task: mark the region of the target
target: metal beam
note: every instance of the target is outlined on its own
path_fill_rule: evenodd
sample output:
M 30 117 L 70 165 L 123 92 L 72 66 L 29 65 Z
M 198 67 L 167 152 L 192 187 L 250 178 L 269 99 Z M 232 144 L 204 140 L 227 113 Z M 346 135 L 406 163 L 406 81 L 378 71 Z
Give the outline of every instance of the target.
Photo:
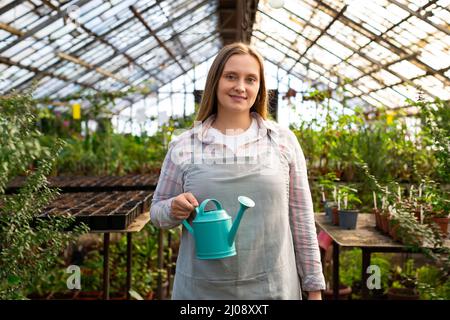
M 373 41 L 375 41 L 384 47 L 394 52 L 398 55 L 405 55 L 409 53 L 405 49 L 397 47 L 397 46 L 387 39 L 386 39 L 363 26 L 350 18 L 343 15 L 341 19 L 342 23 L 365 36 Z M 435 69 L 425 63 L 416 57 L 410 61 L 421 69 L 425 71 L 429 74 L 441 76 L 445 83 L 450 85 L 450 79 L 438 70 Z M 320 4 L 320 6 L 329 12 L 336 14 L 338 13 L 336 9 L 325 3 L 321 0 L 312 0 Z
M 406 105 L 402 106 L 399 106 L 391 108 L 389 108 L 389 111 L 394 110 L 399 110 L 411 108 L 415 108 L 419 109 L 419 107 L 412 105 Z M 377 112 L 376 108 L 375 110 L 364 112 L 365 115 L 373 114 Z M 409 117 L 409 116 L 413 116 L 417 115 L 418 112 L 414 113 L 409 112 L 406 116 Z M 444 103 L 449 103 L 450 101 L 450 100 L 443 100 Z
M 266 38 L 270 38 L 281 46 L 286 48 L 289 50 L 293 51 L 293 49 L 287 46 L 281 42 L 277 39 L 271 36 L 260 30 L 255 31 L 258 32 L 265 36 Z M 291 69 L 290 71 L 281 67 L 283 63 L 275 64 L 278 66 L 282 69 L 288 73 L 290 73 L 296 76 L 300 76 L 303 79 L 307 79 L 307 77 L 308 76 L 299 74 L 300 73 L 293 74 Z M 296 59 L 281 50 L 277 47 L 273 46 L 270 47 L 281 53 L 287 58 L 294 60 Z M 311 63 L 320 67 L 323 68 L 322 66 L 313 61 L 312 61 L 305 57 L 304 59 Z M 255 33 L 252 35 L 257 39 L 263 42 L 266 40 L 260 37 Z M 316 70 L 312 70 L 315 72 L 319 74 Z M 332 82 L 331 78 L 330 81 Z
M 98 63 L 97 62 L 96 66 L 100 66 L 105 63 L 112 60 L 120 54 L 125 52 L 139 44 L 144 40 L 148 38 L 149 36 L 133 42 L 126 47 L 116 52 L 111 56 L 107 57 Z M 130 18 L 125 21 L 117 26 L 98 36 L 103 37 L 128 22 L 133 20 L 133 18 Z M 60 68 L 64 66 L 59 66 L 63 60 L 60 60 L 44 69 L 43 71 L 47 71 L 58 67 Z M 191 12 L 187 11 L 171 20 L 173 22 L 177 21 L 183 18 Z M 205 0 L 195 6 L 192 10 L 196 10 L 208 3 L 208 0 Z M 80 55 L 79 51 L 88 46 L 94 43 L 96 40 L 94 39 L 86 44 L 82 49 L 77 49 L 78 56 Z M 165 28 L 170 24 L 165 23 L 154 32 L 159 32 Z M 143 10 L 142 12 L 146 11 L 156 6 L 158 4 L 155 4 Z M 81 77 L 90 71 L 80 73 L 77 77 Z M 33 80 L 29 80 L 22 83 L 19 85 L 24 85 L 28 83 Z M 48 95 L 50 95 L 62 88 L 55 88 L 55 90 Z M 68 53 L 72 55 L 76 52 Z M 169 40 L 173 40 L 172 36 Z M 213 13 L 212 14 L 206 17 L 210 17 Z M 188 30 L 187 28 L 182 31 Z M 157 75 L 154 77 L 158 78 Z M 204 18 L 200 20 L 201 22 Z
M 201 39 L 200 41 L 190 45 L 189 47 L 188 45 L 187 51 L 189 51 L 200 43 L 202 43 L 212 37 L 214 37 L 212 39 L 206 42 L 207 43 L 209 43 L 213 41 L 219 37 L 219 33 L 217 29 L 216 32 L 218 34 L 211 34 Z M 166 82 L 162 82 L 156 89 L 157 90 L 168 83 L 170 83 L 170 81 L 164 81 Z M 137 79 L 141 81 L 136 84 L 135 83 L 136 81 L 131 84 L 132 85 L 137 85 L 141 82 L 142 82 L 141 78 Z M 179 77 L 185 73 L 181 73 L 175 77 L 175 79 Z M 175 64 L 175 62 L 174 62 L 170 64 L 167 66 L 169 67 Z M 172 61 L 174 60 L 169 59 L 166 61 Z M 125 86 L 122 86 L 119 90 L 123 88 Z M 189 70 L 193 68 L 191 66 L 191 68 Z M 202 60 L 201 64 L 203 62 Z
M 183 33 L 197 24 L 203 22 L 203 21 L 208 19 L 216 13 L 214 12 L 213 12 L 209 15 L 204 17 L 192 25 L 187 26 L 185 29 L 179 31 L 178 33 L 171 36 L 168 41 L 170 41 L 174 39 L 174 37 L 179 35 Z M 158 81 L 162 82 L 162 80 L 158 77 L 159 75 L 159 71 L 152 73 L 150 72 L 149 74 L 151 77 L 155 77 Z M 49 93 L 49 97 L 50 96 L 54 93 L 60 90 L 65 87 L 59 87 L 61 88 L 56 88 L 51 92 Z M 107 58 L 103 60 L 98 64 L 102 64 L 105 62 L 109 61 L 115 57 L 115 55 L 112 57 Z M 120 66 L 110 71 L 113 72 L 117 72 L 124 66 Z M 148 52 L 144 52 L 137 56 L 136 55 L 136 59 L 138 59 L 142 56 L 146 54 L 148 54 Z M 158 45 L 153 46 L 155 47 L 149 49 L 148 51 L 152 51 L 154 49 L 158 47 Z M 80 77 L 86 74 L 88 72 L 84 72 L 77 76 Z M 165 60 L 164 59 L 163 63 L 166 63 L 171 60 L 170 58 Z M 104 78 L 100 78 L 97 82 L 103 81 L 106 77 L 102 77 Z M 122 51 L 127 50 L 127 48 L 120 50 Z
M 117 53 L 117 52 L 112 56 L 105 59 L 100 62 L 100 65 L 114 58 L 118 55 L 137 45 L 147 38 L 143 38 L 145 39 L 140 39 L 129 45 L 125 48 L 121 50 Z M 113 28 L 109 29 L 104 33 L 98 36 L 104 37 L 134 19 L 134 16 L 125 20 L 117 25 Z M 52 69 L 61 68 L 65 65 L 61 66 L 60 65 L 65 60 L 58 60 L 58 61 L 47 67 L 42 71 L 48 71 Z M 77 51 L 72 53 L 68 52 L 69 54 L 74 55 L 76 52 L 79 56 L 85 52 L 79 52 L 88 47 L 92 44 L 96 42 L 96 39 L 94 39 L 84 45 L 82 49 L 77 49 Z M 141 13 L 145 12 L 157 6 L 159 4 L 156 3 L 142 10 Z M 197 5 L 193 10 L 195 10 L 206 3 L 209 0 L 205 0 L 205 1 Z M 175 21 L 184 17 L 186 13 L 177 17 L 172 21 Z M 158 31 L 166 27 L 167 22 L 157 30 Z M 19 85 L 27 84 L 30 81 L 25 81 Z M 96 18 L 97 17 L 93 17 L 92 19 L 86 22 L 87 23 Z M 87 73 L 83 73 L 77 76 L 80 77 Z M 77 42 L 74 46 L 78 44 Z
M 75 21 L 83 31 L 87 32 L 86 33 L 100 42 L 110 47 L 114 50 L 114 52 L 120 51 L 103 37 L 98 35 L 89 29 L 84 25 Z M 123 55 L 130 63 L 132 63 L 137 66 L 142 70 L 147 73 L 148 71 L 144 69 L 144 68 L 128 55 L 124 52 Z M 48 0 L 41 0 L 43 3 L 52 9 L 58 12 L 60 11 L 60 8 L 55 6 Z M 68 18 L 72 20 L 70 17 Z
M 163 13 L 165 17 L 170 23 L 170 27 L 174 33 L 177 33 L 174 27 L 172 21 L 171 23 L 170 17 L 168 17 L 164 11 L 164 10 L 159 1 L 158 0 L 158 4 L 160 9 Z M 183 51 L 184 51 L 185 53 L 186 49 L 184 45 L 178 35 L 175 39 L 178 43 Z M 189 61 L 191 64 L 195 64 L 194 63 L 190 56 L 188 56 Z
M 77 81 L 71 80 L 61 75 L 57 75 L 49 72 L 44 72 L 35 67 L 25 65 L 19 62 L 15 62 L 8 58 L 0 56 L 0 63 L 3 64 L 16 67 L 27 70 L 34 73 L 38 73 L 43 76 L 47 76 L 53 78 L 59 79 L 59 80 L 67 82 L 74 83 L 82 87 L 90 88 L 95 90 L 95 88 L 94 88 L 89 85 Z M 13 90 L 9 88 L 9 90 L 5 92 L 7 94 Z M 36 81 L 36 78 L 34 78 L 34 81 Z
M 2 53 L 13 47 L 22 41 L 33 35 L 54 22 L 60 18 L 63 17 L 67 16 L 67 11 L 61 11 L 56 14 L 57 15 L 51 16 L 45 21 L 41 23 L 37 26 L 30 30 L 26 32 L 15 40 L 4 47 L 0 49 L 0 53 Z M 76 6 L 81 7 L 88 2 L 90 1 L 88 0 L 80 0 L 73 4 L 73 6 Z
M 334 42 L 335 41 L 344 46 L 348 49 L 352 51 L 351 55 L 344 60 L 348 60 L 347 61 L 355 55 L 359 55 L 377 67 L 373 68 L 369 71 L 363 71 L 359 67 L 358 70 L 362 71 L 363 75 L 357 78 L 352 80 L 349 84 L 351 84 L 357 81 L 361 78 L 365 76 L 369 75 L 382 69 L 386 69 L 390 73 L 406 82 L 409 80 L 403 76 L 388 68 L 389 66 L 394 64 L 403 60 L 408 60 L 414 57 L 420 53 L 414 53 L 403 56 L 401 58 L 389 63 L 383 65 L 377 61 L 362 53 L 362 50 L 373 42 L 372 40 L 357 49 L 352 47 L 336 38 L 334 38 Z M 409 15 L 398 22 L 394 24 L 386 30 L 383 34 L 386 34 L 393 29 L 409 19 L 413 15 Z M 424 9 L 438 1 L 439 0 L 432 0 L 422 7 L 421 6 L 421 10 L 425 10 Z M 318 28 L 318 27 L 289 11 L 292 14 L 306 22 L 309 25 L 313 27 Z M 331 71 L 343 61 L 341 59 L 341 62 L 337 63 L 330 68 Z M 434 97 L 434 95 L 427 91 L 423 89 L 427 94 Z M 325 76 L 326 72 L 324 72 L 321 76 Z M 379 80 L 374 77 L 371 77 L 377 81 Z
M 357 49 L 342 41 L 337 38 L 332 39 L 353 52 L 350 56 L 345 59 L 346 60 L 350 59 L 353 55 L 357 54 L 368 61 L 372 64 L 378 67 L 382 65 L 382 64 L 363 53 L 361 50 L 372 42 L 373 40 L 364 46 Z M 368 75 L 383 86 L 387 85 L 381 81 L 370 74 L 376 71 L 377 68 L 374 68 L 371 72 L 367 72 L 367 71 L 353 65 L 347 61 L 346 63 L 365 74 Z M 310 26 L 316 29 L 321 30 L 321 28 L 306 20 L 289 10 L 285 9 L 288 13 L 297 18 L 305 22 L 305 24 Z M 406 82 L 409 81 L 408 79 L 396 72 L 390 69 L 386 69 L 395 76 L 402 80 Z M 332 69 L 344 61 L 339 57 L 335 55 L 341 61 L 330 68 L 325 72 L 319 74 L 325 77 L 327 72 L 333 74 Z M 434 0 L 422 7 L 423 9 L 430 5 L 438 0 Z M 414 58 L 414 54 L 408 54 L 403 58 Z M 435 97 L 429 91 L 422 88 L 429 96 Z M 397 25 L 392 25 L 386 32 L 395 27 Z M 410 17 L 410 16 L 397 23 L 399 24 Z M 400 95 L 404 96 L 402 93 L 398 92 L 394 89 Z M 352 83 L 353 83 L 357 80 L 353 80 Z M 385 64 L 388 66 L 391 64 Z M 303 37 L 301 34 L 298 35 Z
M 236 35 L 236 41 L 240 42 L 244 42 L 246 41 L 244 32 L 243 27 L 244 29 L 245 9 L 245 0 L 236 0 L 236 8 L 234 12 L 236 19 L 236 32 L 235 37 Z
M 366 76 L 371 76 L 371 78 L 375 80 L 384 86 L 386 86 L 386 84 L 380 81 L 375 77 L 371 74 L 383 69 L 397 77 L 402 80 L 401 83 L 405 83 L 410 82 L 412 86 L 417 87 L 411 81 L 411 79 L 406 78 L 402 75 L 388 68 L 388 67 L 401 61 L 413 59 L 418 53 L 413 53 L 390 62 L 384 64 L 374 61 L 377 66 L 374 68 L 366 72 L 357 78 L 352 80 L 349 84 L 353 84 L 362 78 Z M 425 93 L 434 98 L 437 97 L 431 93 L 427 89 L 421 88 Z M 394 89 L 392 89 L 402 96 L 405 96 Z
M 395 0 L 388 0 L 389 2 L 394 4 L 400 8 L 415 16 L 421 20 L 429 24 L 438 30 L 448 35 L 450 35 L 450 28 L 443 27 L 437 24 L 430 20 L 424 15 L 420 14 L 421 9 L 417 12 L 412 10 L 407 6 Z
M 265 57 L 266 60 L 277 66 L 281 69 L 287 72 L 287 68 L 286 70 L 280 63 L 277 63 L 267 57 Z M 267 37 L 269 37 L 273 39 L 279 43 L 281 45 L 291 50 L 293 50 L 274 38 L 266 34 L 263 31 L 259 30 L 257 31 L 261 33 Z M 282 53 L 287 57 L 289 57 L 282 51 L 279 48 L 275 47 L 271 47 L 278 51 Z M 294 76 L 299 77 L 302 79 L 308 79 L 306 76 L 293 74 Z M 263 39 L 254 34 L 253 36 L 257 38 L 258 40 L 263 41 L 265 40 Z M 372 99 L 377 100 L 380 104 L 384 104 L 382 102 L 375 98 L 371 97 Z M 329 81 L 335 83 L 336 85 L 339 84 L 335 82 L 328 78 Z M 332 99 L 340 103 L 343 103 L 333 98 Z M 314 71 L 319 74 L 319 78 L 316 80 L 320 79 L 320 75 L 318 72 Z M 374 78 L 374 80 L 379 82 L 378 79 Z M 311 61 L 313 64 L 317 64 L 315 62 Z M 369 103 L 370 102 L 365 101 L 370 105 L 373 105 Z M 305 59 L 309 61 L 306 57 Z M 353 66 L 356 68 L 358 67 Z
M 391 88 L 395 86 L 404 84 L 406 82 L 411 82 L 413 81 L 421 78 L 427 76 L 427 74 L 423 74 L 425 75 L 420 75 L 407 80 L 408 81 L 402 81 L 389 85 L 375 89 L 370 90 L 366 92 L 363 94 L 355 95 L 351 97 L 350 98 L 350 99 L 357 98 L 362 97 L 360 96 L 371 94 L 369 93 L 375 92 L 389 88 Z M 439 70 L 439 71 L 446 72 L 450 69 L 450 66 L 445 68 Z M 426 93 L 434 98 L 435 98 L 435 96 L 428 93 Z M 420 88 L 421 90 L 425 92 L 426 91 L 422 89 L 424 88 Z M 417 89 L 419 89 L 419 86 L 417 86 Z
M 5 23 L 0 22 L 0 29 L 4 30 L 12 34 L 20 37 L 21 36 L 25 33 L 21 31 L 20 30 L 13 27 Z
M 96 70 L 100 73 L 109 77 L 115 78 L 117 80 L 124 82 L 124 79 L 119 79 L 109 72 L 98 67 L 90 66 L 92 65 L 86 66 L 89 64 L 82 61 L 75 57 L 63 53 L 59 55 L 62 58 L 69 57 L 66 60 L 83 65 L 84 66 L 91 70 Z M 101 37 L 97 35 L 91 31 L 83 25 L 79 24 L 81 28 L 91 36 L 95 38 L 99 41 L 113 48 L 114 52 L 118 52 L 118 50 L 108 42 Z M 43 0 L 44 5 L 45 4 L 53 10 L 58 12 L 61 11 L 47 0 Z M 132 62 L 140 67 L 146 74 L 148 71 L 138 64 L 125 53 L 121 53 L 128 59 L 128 61 Z
M 18 5 L 26 1 L 24 0 L 15 0 L 0 8 L 0 15 L 1 15 L 7 12 Z
M 121 82 L 126 83 L 124 84 L 129 84 L 128 80 L 120 78 L 107 70 L 101 68 L 94 65 L 92 65 L 85 61 L 76 57 L 70 55 L 62 52 L 58 52 L 56 55 L 62 59 L 64 59 L 76 64 L 80 65 L 90 70 L 95 71 L 103 75 Z
M 207 36 L 202 38 L 198 41 L 197 42 L 190 45 L 186 50 L 187 51 L 188 51 L 194 47 L 199 43 L 201 43 L 214 35 L 214 33 L 212 33 Z M 171 39 L 191 28 L 191 26 L 190 26 L 181 31 L 177 34 L 173 35 Z M 209 16 L 217 14 L 213 12 L 212 14 L 203 18 L 198 22 L 201 22 L 209 18 Z M 173 59 L 166 59 L 163 63 L 163 64 L 167 63 L 172 60 L 173 62 Z M 211 40 L 206 43 L 208 43 L 214 41 L 219 36 L 213 36 L 215 37 Z M 218 34 L 221 27 L 221 26 L 219 28 L 214 31 Z M 228 19 L 222 24 L 222 25 L 226 24 L 228 20 Z M 172 66 L 175 62 L 173 63 L 168 65 L 168 67 Z M 158 87 L 158 88 L 165 85 L 164 81 L 163 84 Z M 183 73 L 177 76 L 177 77 L 181 76 Z M 192 69 L 191 67 L 189 70 Z M 134 83 L 135 82 L 131 83 L 134 84 Z
M 36 10 L 38 8 L 40 8 L 46 6 L 42 3 L 37 6 L 30 0 L 27 1 L 31 3 L 36 7 L 31 11 L 35 12 L 38 17 L 38 18 L 30 22 L 30 23 L 34 23 L 38 20 L 44 16 L 40 16 Z M 103 35 L 103 36 L 115 30 L 121 26 L 125 23 L 132 20 L 134 18 L 131 18 L 124 21 L 117 25 L 113 28 L 107 30 Z M 23 50 L 25 50 L 31 47 L 35 43 L 30 41 L 29 40 L 30 45 L 23 48 Z M 83 48 L 90 45 L 96 41 L 96 39 L 94 39 L 86 44 Z M 85 22 L 86 24 L 97 18 L 97 16 L 94 16 Z M 156 4 L 153 4 L 153 5 L 147 8 L 143 9 L 143 11 L 146 11 L 156 6 Z M 28 14 L 28 11 L 21 16 L 17 18 L 20 19 L 24 17 L 24 16 Z M 96 7 L 91 10 L 96 10 L 98 7 L 102 5 L 101 3 Z M 78 42 L 73 44 L 73 46 L 76 46 L 80 41 Z M 55 63 L 58 65 L 59 61 Z M 65 16 L 63 19 L 66 20 Z M 55 7 L 53 4 L 51 6 Z M 78 52 L 80 50 L 77 50 L 77 54 Z M 84 39 L 80 40 L 83 41 Z M 164 0 L 159 0 L 162 1 Z
M 179 77 L 183 75 L 184 74 L 180 74 L 168 80 L 160 85 L 156 90 L 157 91 L 162 87 L 168 84 L 173 81 Z M 208 56 L 197 64 L 198 65 L 199 65 L 207 61 L 217 54 L 217 52 L 214 52 L 214 53 Z M 133 104 L 140 100 L 138 99 L 136 100 L 135 100 L 129 105 L 125 107 L 114 113 L 116 115 L 121 112 L 125 109 L 129 107 Z M 208 42 L 211 42 L 219 38 L 219 35 L 217 35 L 210 41 Z M 187 70 L 188 72 L 194 68 L 194 64 L 189 70 Z
M 275 19 L 266 13 L 258 10 L 260 13 L 266 16 L 270 19 L 282 25 L 282 26 L 295 33 L 300 37 L 304 38 L 305 40 L 310 41 L 310 40 L 301 34 L 300 34 L 295 30 L 281 22 Z M 324 47 L 319 44 L 316 44 L 316 46 L 322 49 L 332 55 L 336 57 L 342 61 L 341 57 L 337 56 L 335 53 Z M 316 62 L 313 62 L 315 64 L 319 66 L 324 69 L 326 69 L 325 67 L 321 65 Z M 280 42 L 274 38 L 270 36 L 269 37 L 271 38 L 278 42 Z M 305 57 L 303 58 L 311 62 L 312 61 Z M 264 33 L 262 31 L 258 30 L 258 32 Z M 294 51 L 293 49 L 288 47 L 290 50 Z M 296 60 L 292 57 L 289 57 L 294 60 Z
M 375 63 L 376 67 L 372 68 L 369 70 L 363 71 L 363 74 L 356 78 L 351 80 L 349 83 L 350 84 L 357 82 L 357 81 L 366 76 L 372 75 L 374 73 L 384 69 L 385 70 L 393 74 L 404 81 L 410 80 L 406 78 L 401 75 L 396 73 L 396 72 L 389 69 L 387 68 L 393 65 L 402 61 L 409 60 L 419 54 L 420 53 L 414 52 L 416 53 L 409 54 L 405 56 L 403 56 L 398 59 L 382 64 L 378 62 Z
M 275 65 L 286 72 L 287 72 L 287 69 L 286 69 L 281 65 L 277 63 L 269 58 L 265 57 L 265 61 L 266 60 Z M 343 105 L 343 102 L 338 100 L 332 96 L 329 98 Z M 371 97 L 372 99 L 377 100 L 380 104 L 384 104 L 382 102 L 375 98 Z M 372 104 L 366 101 L 367 104 L 371 106 L 373 106 Z M 347 97 L 346 100 L 348 100 Z M 305 76 L 304 79 L 306 78 Z
M 312 41 L 306 49 L 295 62 L 295 63 L 289 70 L 288 75 L 290 72 L 300 61 L 307 53 L 317 42 L 327 31 L 344 13 L 346 10 L 348 6 L 344 4 L 344 7 L 334 16 L 332 20 L 326 27 L 322 29 L 320 34 Z
M 132 6 L 129 6 L 130 9 L 136 17 L 141 22 L 151 35 L 155 38 L 158 43 L 167 53 L 171 58 L 175 61 L 182 71 L 186 73 L 186 71 L 182 65 L 176 58 L 174 54 L 172 52 L 159 38 L 156 34 L 151 28 L 145 21 L 140 13 Z

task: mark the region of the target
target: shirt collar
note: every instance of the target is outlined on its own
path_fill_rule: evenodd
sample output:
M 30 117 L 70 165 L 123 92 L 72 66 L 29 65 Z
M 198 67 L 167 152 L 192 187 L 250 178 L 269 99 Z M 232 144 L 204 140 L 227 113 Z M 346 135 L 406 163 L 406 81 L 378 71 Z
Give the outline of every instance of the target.
M 273 121 L 263 119 L 257 112 L 251 112 L 251 116 L 257 120 L 258 128 L 258 139 L 268 135 L 276 141 L 278 142 L 279 130 Z M 199 122 L 194 125 L 194 133 L 201 142 L 208 144 L 212 143 L 215 139 L 212 137 L 207 135 L 207 132 L 216 117 L 216 114 L 213 114 L 206 119 L 202 122 Z

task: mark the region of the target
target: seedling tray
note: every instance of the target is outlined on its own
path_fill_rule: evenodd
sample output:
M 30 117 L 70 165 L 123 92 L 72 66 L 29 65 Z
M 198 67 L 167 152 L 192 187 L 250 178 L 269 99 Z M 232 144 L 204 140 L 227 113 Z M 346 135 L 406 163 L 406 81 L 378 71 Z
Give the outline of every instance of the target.
M 155 190 L 159 176 L 155 174 L 141 174 L 139 175 L 113 176 L 61 176 L 51 177 L 48 179 L 51 187 L 58 187 L 63 193 L 84 192 L 96 192 L 119 191 L 148 190 Z M 7 185 L 6 193 L 15 193 L 23 184 L 26 178 L 22 177 L 16 177 Z
M 141 214 L 149 210 L 152 192 L 142 190 L 140 191 L 121 191 L 99 192 L 86 192 L 68 193 L 62 194 L 43 210 L 38 218 L 47 218 L 51 216 L 66 215 L 70 215 L 75 217 L 75 223 L 83 222 L 88 225 L 91 231 L 108 230 L 124 230 Z

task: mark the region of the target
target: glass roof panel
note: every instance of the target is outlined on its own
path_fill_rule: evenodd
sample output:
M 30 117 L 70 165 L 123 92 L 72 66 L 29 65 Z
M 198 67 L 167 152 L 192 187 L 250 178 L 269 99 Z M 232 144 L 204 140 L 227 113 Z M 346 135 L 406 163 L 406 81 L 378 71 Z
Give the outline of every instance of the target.
M 273 9 L 267 0 L 259 0 L 251 42 L 259 49 L 268 63 L 278 66 L 289 74 L 280 80 L 284 86 L 289 77 L 301 79 L 290 83 L 295 86 L 314 85 L 333 88 L 344 79 L 351 82 L 348 94 L 356 96 L 350 104 L 385 104 L 391 107 L 404 105 L 405 98 L 417 98 L 417 89 L 406 81 L 411 80 L 416 87 L 421 86 L 427 98 L 449 98 L 450 74 L 450 37 L 448 28 L 450 0 L 427 1 L 423 0 L 300 0 L 286 1 L 282 9 Z M 134 0 L 84 1 L 76 24 L 62 18 L 54 19 L 58 12 L 51 6 L 58 6 L 61 11 L 78 2 L 70 1 L 66 2 L 33 0 L 22 2 L 0 16 L 3 26 L 0 32 L 0 57 L 5 59 L 0 66 L 1 73 L 0 90 L 5 92 L 10 88 L 26 88 L 31 82 L 33 73 L 26 69 L 31 66 L 52 75 L 66 77 L 69 81 L 48 77 L 39 80 L 37 93 L 43 96 L 48 93 L 54 97 L 69 94 L 80 88 L 74 81 L 100 89 L 107 88 L 123 89 L 134 83 L 142 83 L 154 76 L 159 87 L 184 73 L 178 62 L 186 72 L 194 65 L 213 55 L 222 44 L 218 34 L 219 16 L 216 12 L 220 2 L 199 0 L 154 1 Z M 134 6 L 167 49 L 176 56 L 174 60 L 129 8 L 130 4 Z M 36 33 L 19 37 L 14 29 L 25 33 L 35 28 Z M 335 20 L 346 4 L 346 10 Z
M 425 71 L 409 61 L 404 60 L 390 66 L 389 69 L 390 69 L 404 76 L 409 79 L 425 74 Z

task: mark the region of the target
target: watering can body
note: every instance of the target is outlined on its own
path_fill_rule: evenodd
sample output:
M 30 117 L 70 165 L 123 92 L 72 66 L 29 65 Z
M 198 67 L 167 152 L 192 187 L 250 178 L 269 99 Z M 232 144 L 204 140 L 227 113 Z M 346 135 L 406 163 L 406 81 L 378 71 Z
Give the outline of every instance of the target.
M 182 223 L 190 233 L 194 236 L 197 259 L 219 259 L 229 257 L 236 255 L 235 243 L 234 239 L 241 219 L 244 212 L 247 208 L 254 206 L 254 202 L 250 199 L 246 197 L 240 197 L 238 199 L 245 198 L 245 205 L 241 203 L 241 207 L 233 224 L 231 218 L 216 199 L 206 199 L 195 209 L 197 214 L 191 225 L 185 220 Z M 204 211 L 205 206 L 209 201 L 213 201 L 218 209 L 210 211 Z

